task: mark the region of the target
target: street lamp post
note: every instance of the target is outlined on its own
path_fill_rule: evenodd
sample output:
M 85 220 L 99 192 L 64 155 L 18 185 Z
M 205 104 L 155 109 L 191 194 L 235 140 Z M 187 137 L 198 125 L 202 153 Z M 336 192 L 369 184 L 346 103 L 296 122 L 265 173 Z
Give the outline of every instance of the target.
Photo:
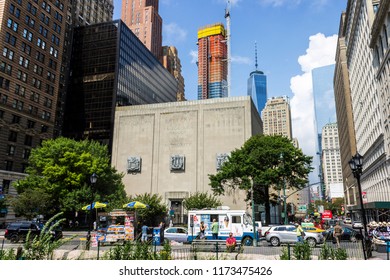
M 359 153 L 356 153 L 349 162 L 349 164 L 354 176 L 357 180 L 359 196 L 360 203 L 361 209 L 361 213 L 363 221 L 364 237 L 363 235 L 362 241 L 364 257 L 365 261 L 367 259 L 366 242 L 365 244 L 367 236 L 368 238 L 367 229 L 367 223 L 365 211 L 363 203 L 361 184 L 360 180 L 362 172 L 363 158 Z
M 253 182 L 252 180 L 251 189 L 251 195 L 252 213 L 252 220 L 254 237 L 253 240 L 253 246 L 256 247 L 257 247 L 257 234 L 255 218 L 255 213 L 254 196 L 254 191 Z
M 86 249 L 88 250 L 90 249 L 91 241 L 92 220 L 92 212 L 94 196 L 93 194 L 94 190 L 94 186 L 96 183 L 98 177 L 95 172 L 90 177 L 91 189 L 92 197 L 90 207 L 89 223 L 89 227 L 87 235 L 87 240 Z
M 284 176 L 283 177 L 283 207 L 284 223 L 285 225 L 288 224 L 287 213 L 287 207 L 286 198 L 287 200 L 286 191 L 286 186 Z M 280 155 L 280 158 L 283 162 L 284 158 L 284 154 L 282 152 Z M 284 162 L 283 163 L 284 165 Z

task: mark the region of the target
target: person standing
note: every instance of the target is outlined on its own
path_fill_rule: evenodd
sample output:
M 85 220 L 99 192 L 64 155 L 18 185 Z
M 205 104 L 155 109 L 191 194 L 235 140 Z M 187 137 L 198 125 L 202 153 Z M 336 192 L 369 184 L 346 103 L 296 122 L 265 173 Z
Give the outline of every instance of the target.
M 305 234 L 303 229 L 302 228 L 300 223 L 295 223 L 296 231 L 297 238 L 297 242 L 303 243 L 304 239 Z
M 200 239 L 204 239 L 205 237 L 205 230 L 206 228 L 204 224 L 204 221 L 201 221 L 200 226 L 200 232 L 199 237 Z
M 335 238 L 337 245 L 338 248 L 340 248 L 340 242 L 342 233 L 343 235 L 343 230 L 341 226 L 340 227 L 339 222 L 336 222 L 336 225 L 334 226 L 333 233 L 333 237 Z
M 144 223 L 141 229 L 142 234 L 141 237 L 141 242 L 146 242 L 147 240 L 147 234 L 148 228 Z
M 214 240 L 217 240 L 218 238 L 219 225 L 217 221 L 215 220 L 217 219 L 213 219 L 213 222 L 211 226 L 212 236 Z
M 160 244 L 164 244 L 164 235 L 165 225 L 164 221 L 162 221 L 159 226 L 160 230 Z

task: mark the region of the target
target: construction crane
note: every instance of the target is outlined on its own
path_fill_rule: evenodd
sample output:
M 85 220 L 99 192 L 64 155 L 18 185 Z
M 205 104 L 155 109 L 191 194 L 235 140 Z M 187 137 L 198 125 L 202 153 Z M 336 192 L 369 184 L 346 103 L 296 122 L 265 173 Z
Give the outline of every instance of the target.
M 225 10 L 225 16 L 227 29 L 226 34 L 227 54 L 227 97 L 230 97 L 231 85 L 231 45 L 230 16 L 230 0 L 227 1 L 227 6 Z

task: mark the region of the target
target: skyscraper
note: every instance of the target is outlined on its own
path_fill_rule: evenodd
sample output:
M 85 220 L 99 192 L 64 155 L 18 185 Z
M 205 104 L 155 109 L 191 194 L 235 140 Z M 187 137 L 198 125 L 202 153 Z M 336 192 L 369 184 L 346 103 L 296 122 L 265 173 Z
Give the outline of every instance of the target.
M 260 115 L 263 110 L 267 101 L 267 76 L 261 71 L 257 70 L 257 46 L 255 43 L 255 64 L 256 70 L 252 72 L 249 76 L 248 83 L 248 95 L 252 97 L 253 103 L 255 104 L 257 111 Z
M 227 47 L 225 37 L 226 36 L 223 24 L 218 23 L 203 27 L 198 30 L 198 99 L 218 98 L 227 97 Z
M 181 73 L 181 63 L 179 58 L 177 49 L 173 46 L 164 46 L 163 48 L 162 63 L 165 68 L 172 74 L 177 81 L 178 82 L 177 101 L 185 101 L 184 86 L 184 79 Z
M 340 152 L 338 132 L 338 128 L 337 123 L 327 123 L 322 129 L 322 159 L 323 175 L 325 187 L 325 194 L 327 198 L 344 197 L 343 190 L 343 183 L 342 168 L 340 156 Z
M 61 77 L 61 70 L 62 52 L 64 44 L 64 34 L 67 2 L 53 1 L 15 1 L 7 0 L 0 3 L 0 35 L 2 39 L 0 45 L 2 51 L 0 71 L 0 120 L 1 124 L 0 135 L 1 142 L 4 146 L 0 151 L 0 186 L 3 180 L 2 172 L 13 172 L 13 175 L 24 173 L 31 149 L 40 144 L 42 140 L 52 138 L 54 133 L 59 86 L 59 81 Z M 4 176 L 10 179 L 15 177 L 8 175 Z
M 290 111 L 289 99 L 286 95 L 282 97 L 273 97 L 268 100 L 264 109 L 262 112 L 263 119 L 263 130 L 265 135 L 281 135 L 286 137 L 292 141 L 291 109 Z
M 110 151 L 114 122 L 115 107 L 123 106 L 170 102 L 176 101 L 177 87 L 177 82 L 174 78 L 161 64 L 121 20 L 75 28 L 74 35 L 74 44 L 71 64 L 72 74 L 68 91 L 64 135 L 76 139 L 92 139 L 108 145 Z
M 267 99 L 267 77 L 262 71 L 256 70 L 250 73 L 250 77 L 248 79 L 248 95 L 251 96 L 256 108 L 259 113 L 260 114 L 265 107 Z
M 267 78 L 265 74 L 261 71 L 257 70 L 258 65 L 257 60 L 257 47 L 255 44 L 255 71 L 254 71 L 250 73 L 250 77 L 248 78 L 247 89 L 247 94 L 252 97 L 252 99 L 259 114 L 261 114 L 261 113 L 265 106 L 267 101 Z
M 159 0 L 122 0 L 121 20 L 126 23 L 126 24 L 131 30 L 140 40 L 153 54 L 157 59 L 161 60 L 162 52 L 162 19 L 158 13 L 159 9 Z

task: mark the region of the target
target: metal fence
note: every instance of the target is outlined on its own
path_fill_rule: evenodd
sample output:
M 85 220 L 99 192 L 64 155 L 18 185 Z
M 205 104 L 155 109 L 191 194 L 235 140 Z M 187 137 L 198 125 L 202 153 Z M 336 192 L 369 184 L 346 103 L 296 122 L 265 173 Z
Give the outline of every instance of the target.
M 288 259 L 293 260 L 295 259 L 295 244 L 287 244 L 282 246 L 274 247 L 267 245 L 254 247 L 252 246 L 243 246 L 238 247 L 232 252 L 227 251 L 226 247 L 221 243 L 216 243 L 210 246 L 209 244 L 203 245 L 198 243 L 190 246 L 188 248 L 172 249 L 172 259 L 183 260 L 243 260 L 280 260 L 282 255 L 287 251 Z M 340 248 L 344 249 L 348 260 L 363 260 L 364 258 L 362 244 L 358 242 L 340 242 Z M 321 259 L 324 255 L 324 247 L 327 246 L 328 251 L 330 250 L 337 251 L 337 245 L 330 242 L 311 249 L 310 259 L 315 260 Z

